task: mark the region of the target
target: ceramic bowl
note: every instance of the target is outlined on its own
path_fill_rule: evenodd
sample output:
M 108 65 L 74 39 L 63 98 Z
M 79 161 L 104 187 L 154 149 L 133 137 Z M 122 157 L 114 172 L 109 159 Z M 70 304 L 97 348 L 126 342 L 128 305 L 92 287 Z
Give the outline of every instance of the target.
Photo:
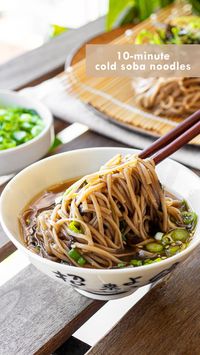
M 4 150 L 0 150 L 0 176 L 6 175 L 17 172 L 36 161 L 45 155 L 48 151 L 52 143 L 54 138 L 53 123 L 53 119 L 51 113 L 48 108 L 38 101 L 33 100 L 30 98 L 26 97 L 19 93 L 10 91 L 0 91 L 0 106 L 19 107 L 33 109 L 38 113 L 44 122 L 45 126 L 41 133 L 33 139 L 23 144 L 16 147 Z
M 101 165 L 118 153 L 127 154 L 138 152 L 135 149 L 111 148 L 97 148 L 72 151 L 50 157 L 34 164 L 25 169 L 9 182 L 2 194 L 0 204 L 0 219 L 4 230 L 8 236 L 18 249 L 27 255 L 31 262 L 41 271 L 53 278 L 54 280 L 73 287 L 81 293 L 89 297 L 97 299 L 110 299 L 123 297 L 133 292 L 136 287 L 142 286 L 156 281 L 172 271 L 178 264 L 188 257 L 200 241 L 200 223 L 198 222 L 194 237 L 187 249 L 176 255 L 160 262 L 135 268 L 114 269 L 106 270 L 80 268 L 50 261 L 31 252 L 25 248 L 20 240 L 18 217 L 20 213 L 33 197 L 51 185 L 57 184 L 66 180 L 87 174 L 98 170 Z M 186 199 L 194 210 L 200 215 L 200 205 L 199 201 L 200 191 L 200 180 L 198 176 L 182 165 L 172 160 L 168 159 L 158 165 L 157 170 L 160 180 L 169 191 Z

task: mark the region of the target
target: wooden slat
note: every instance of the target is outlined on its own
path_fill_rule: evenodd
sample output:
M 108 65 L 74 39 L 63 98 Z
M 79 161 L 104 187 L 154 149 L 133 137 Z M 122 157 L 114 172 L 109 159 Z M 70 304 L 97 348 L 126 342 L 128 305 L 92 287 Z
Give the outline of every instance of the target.
M 49 354 L 66 341 L 71 335 L 77 329 L 93 314 L 105 303 L 103 302 L 89 300 L 73 290 L 72 287 L 60 284 L 41 273 L 34 266 L 28 266 L 16 276 L 1 287 L 0 292 L 0 296 L 1 300 L 0 305 L 0 353 L 12 355 L 17 354 L 24 355 L 37 353 L 38 354 Z
M 119 355 L 123 354 L 130 355 L 136 354 L 143 355 L 161 354 L 180 355 L 199 355 L 200 351 L 200 268 L 199 258 L 200 247 L 184 262 L 179 266 L 167 280 L 156 286 L 137 304 L 123 318 L 113 330 L 86 354 L 91 355 Z
M 2 242 L 2 246 L 0 248 L 0 262 L 1 262 L 5 259 L 15 251 L 16 251 L 16 247 L 14 245 L 11 241 L 8 241 L 8 239 L 4 232 L 3 233 L 4 241 Z M 2 239 L 2 233 L 0 236 Z
M 72 50 L 79 47 L 83 42 L 100 33 L 105 29 L 105 19 L 103 17 L 88 24 L 77 30 L 71 30 L 57 37 L 40 47 L 34 50 L 28 52 L 5 63 L 0 66 L 0 89 L 15 89 L 21 87 L 23 87 L 32 81 L 45 76 L 47 74 L 49 78 L 51 72 L 60 71 L 63 66 L 67 56 Z
M 53 355 L 84 355 L 90 348 L 91 347 L 87 344 L 72 336 L 59 348 L 54 353 Z
M 54 118 L 54 126 L 55 134 L 57 134 L 69 126 L 69 122 L 68 124 L 66 121 L 56 118 Z
M 83 134 L 69 143 L 63 145 L 57 148 L 56 153 L 59 153 L 64 152 L 70 150 L 86 148 L 99 147 L 125 147 L 125 145 L 124 144 L 109 138 L 102 136 L 99 134 L 91 131 L 87 131 L 87 132 Z

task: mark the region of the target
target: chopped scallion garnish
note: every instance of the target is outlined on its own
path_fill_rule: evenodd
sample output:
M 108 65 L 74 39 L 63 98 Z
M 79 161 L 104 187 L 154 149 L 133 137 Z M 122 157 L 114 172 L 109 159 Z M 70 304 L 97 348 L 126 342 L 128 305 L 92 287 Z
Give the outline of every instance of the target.
M 44 127 L 44 123 L 40 116 L 33 110 L 25 109 L 27 108 L 0 107 L 0 150 L 4 150 L 15 147 L 22 144 L 27 142 L 35 137 L 40 134 Z
M 136 266 L 142 266 L 142 261 L 141 260 L 133 259 L 130 261 L 130 265 L 138 267 Z
M 84 257 L 77 251 L 78 250 L 74 248 L 72 249 L 68 252 L 69 257 L 75 261 L 81 266 L 82 266 L 86 263 L 86 259 L 84 259 Z
M 71 221 L 73 222 L 70 222 L 69 226 L 68 226 L 70 230 L 76 233 L 82 233 L 82 229 L 79 223 L 75 221 Z

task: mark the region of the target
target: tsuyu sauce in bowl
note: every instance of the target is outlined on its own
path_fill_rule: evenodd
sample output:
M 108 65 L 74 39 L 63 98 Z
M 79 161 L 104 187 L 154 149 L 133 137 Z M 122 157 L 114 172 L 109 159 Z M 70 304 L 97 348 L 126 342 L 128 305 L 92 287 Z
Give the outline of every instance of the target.
M 156 225 L 152 225 L 152 228 L 150 232 L 150 241 L 146 242 L 136 236 L 128 234 L 123 238 L 126 238 L 126 249 L 116 251 L 116 256 L 119 256 L 123 261 L 113 268 L 136 267 L 143 266 L 162 261 L 186 249 L 192 239 L 197 221 L 197 216 L 195 212 L 191 211 L 186 201 L 179 199 L 172 194 L 166 191 L 165 195 L 175 201 L 180 210 L 182 216 L 183 222 L 182 224 L 176 222 L 176 228 L 170 230 L 165 233 L 161 232 Z M 42 236 L 37 234 L 37 217 L 45 210 L 53 210 L 57 204 L 61 202 L 63 195 L 67 189 L 70 189 L 70 186 L 78 180 L 78 179 L 72 179 L 50 187 L 46 189 L 38 195 L 31 201 L 29 203 L 20 215 L 19 220 L 22 240 L 25 246 L 31 251 L 42 257 L 58 262 L 73 265 L 70 261 L 73 257 L 78 260 L 78 255 L 81 261 L 85 260 L 83 255 L 76 250 L 71 249 L 69 252 L 70 259 L 66 261 L 59 257 L 57 253 L 55 254 L 46 248 Z M 78 264 L 83 267 L 87 267 L 91 268 L 92 266 L 84 262 Z M 120 225 L 120 230 L 122 234 L 126 227 L 122 222 Z M 70 248 L 73 241 L 73 236 L 71 237 L 66 246 Z M 73 232 L 74 227 L 73 222 L 71 227 Z M 65 237 L 63 234 L 63 241 L 65 241 Z

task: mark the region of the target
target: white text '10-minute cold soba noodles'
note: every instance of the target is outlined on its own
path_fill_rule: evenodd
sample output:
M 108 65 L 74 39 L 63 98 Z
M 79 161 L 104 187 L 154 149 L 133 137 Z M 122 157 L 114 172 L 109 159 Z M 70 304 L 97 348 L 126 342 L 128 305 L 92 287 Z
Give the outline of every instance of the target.
M 186 248 L 192 238 L 197 220 L 197 216 L 188 206 L 186 201 L 178 199 L 164 189 L 157 176 L 153 160 L 143 160 L 134 155 L 124 157 L 118 154 L 109 161 L 97 172 L 86 176 L 74 182 L 69 181 L 50 188 L 35 198 L 23 212 L 19 219 L 24 243 L 28 249 L 42 257 L 58 262 L 85 268 L 112 268 L 135 267 L 149 264 L 161 261 L 178 253 Z

